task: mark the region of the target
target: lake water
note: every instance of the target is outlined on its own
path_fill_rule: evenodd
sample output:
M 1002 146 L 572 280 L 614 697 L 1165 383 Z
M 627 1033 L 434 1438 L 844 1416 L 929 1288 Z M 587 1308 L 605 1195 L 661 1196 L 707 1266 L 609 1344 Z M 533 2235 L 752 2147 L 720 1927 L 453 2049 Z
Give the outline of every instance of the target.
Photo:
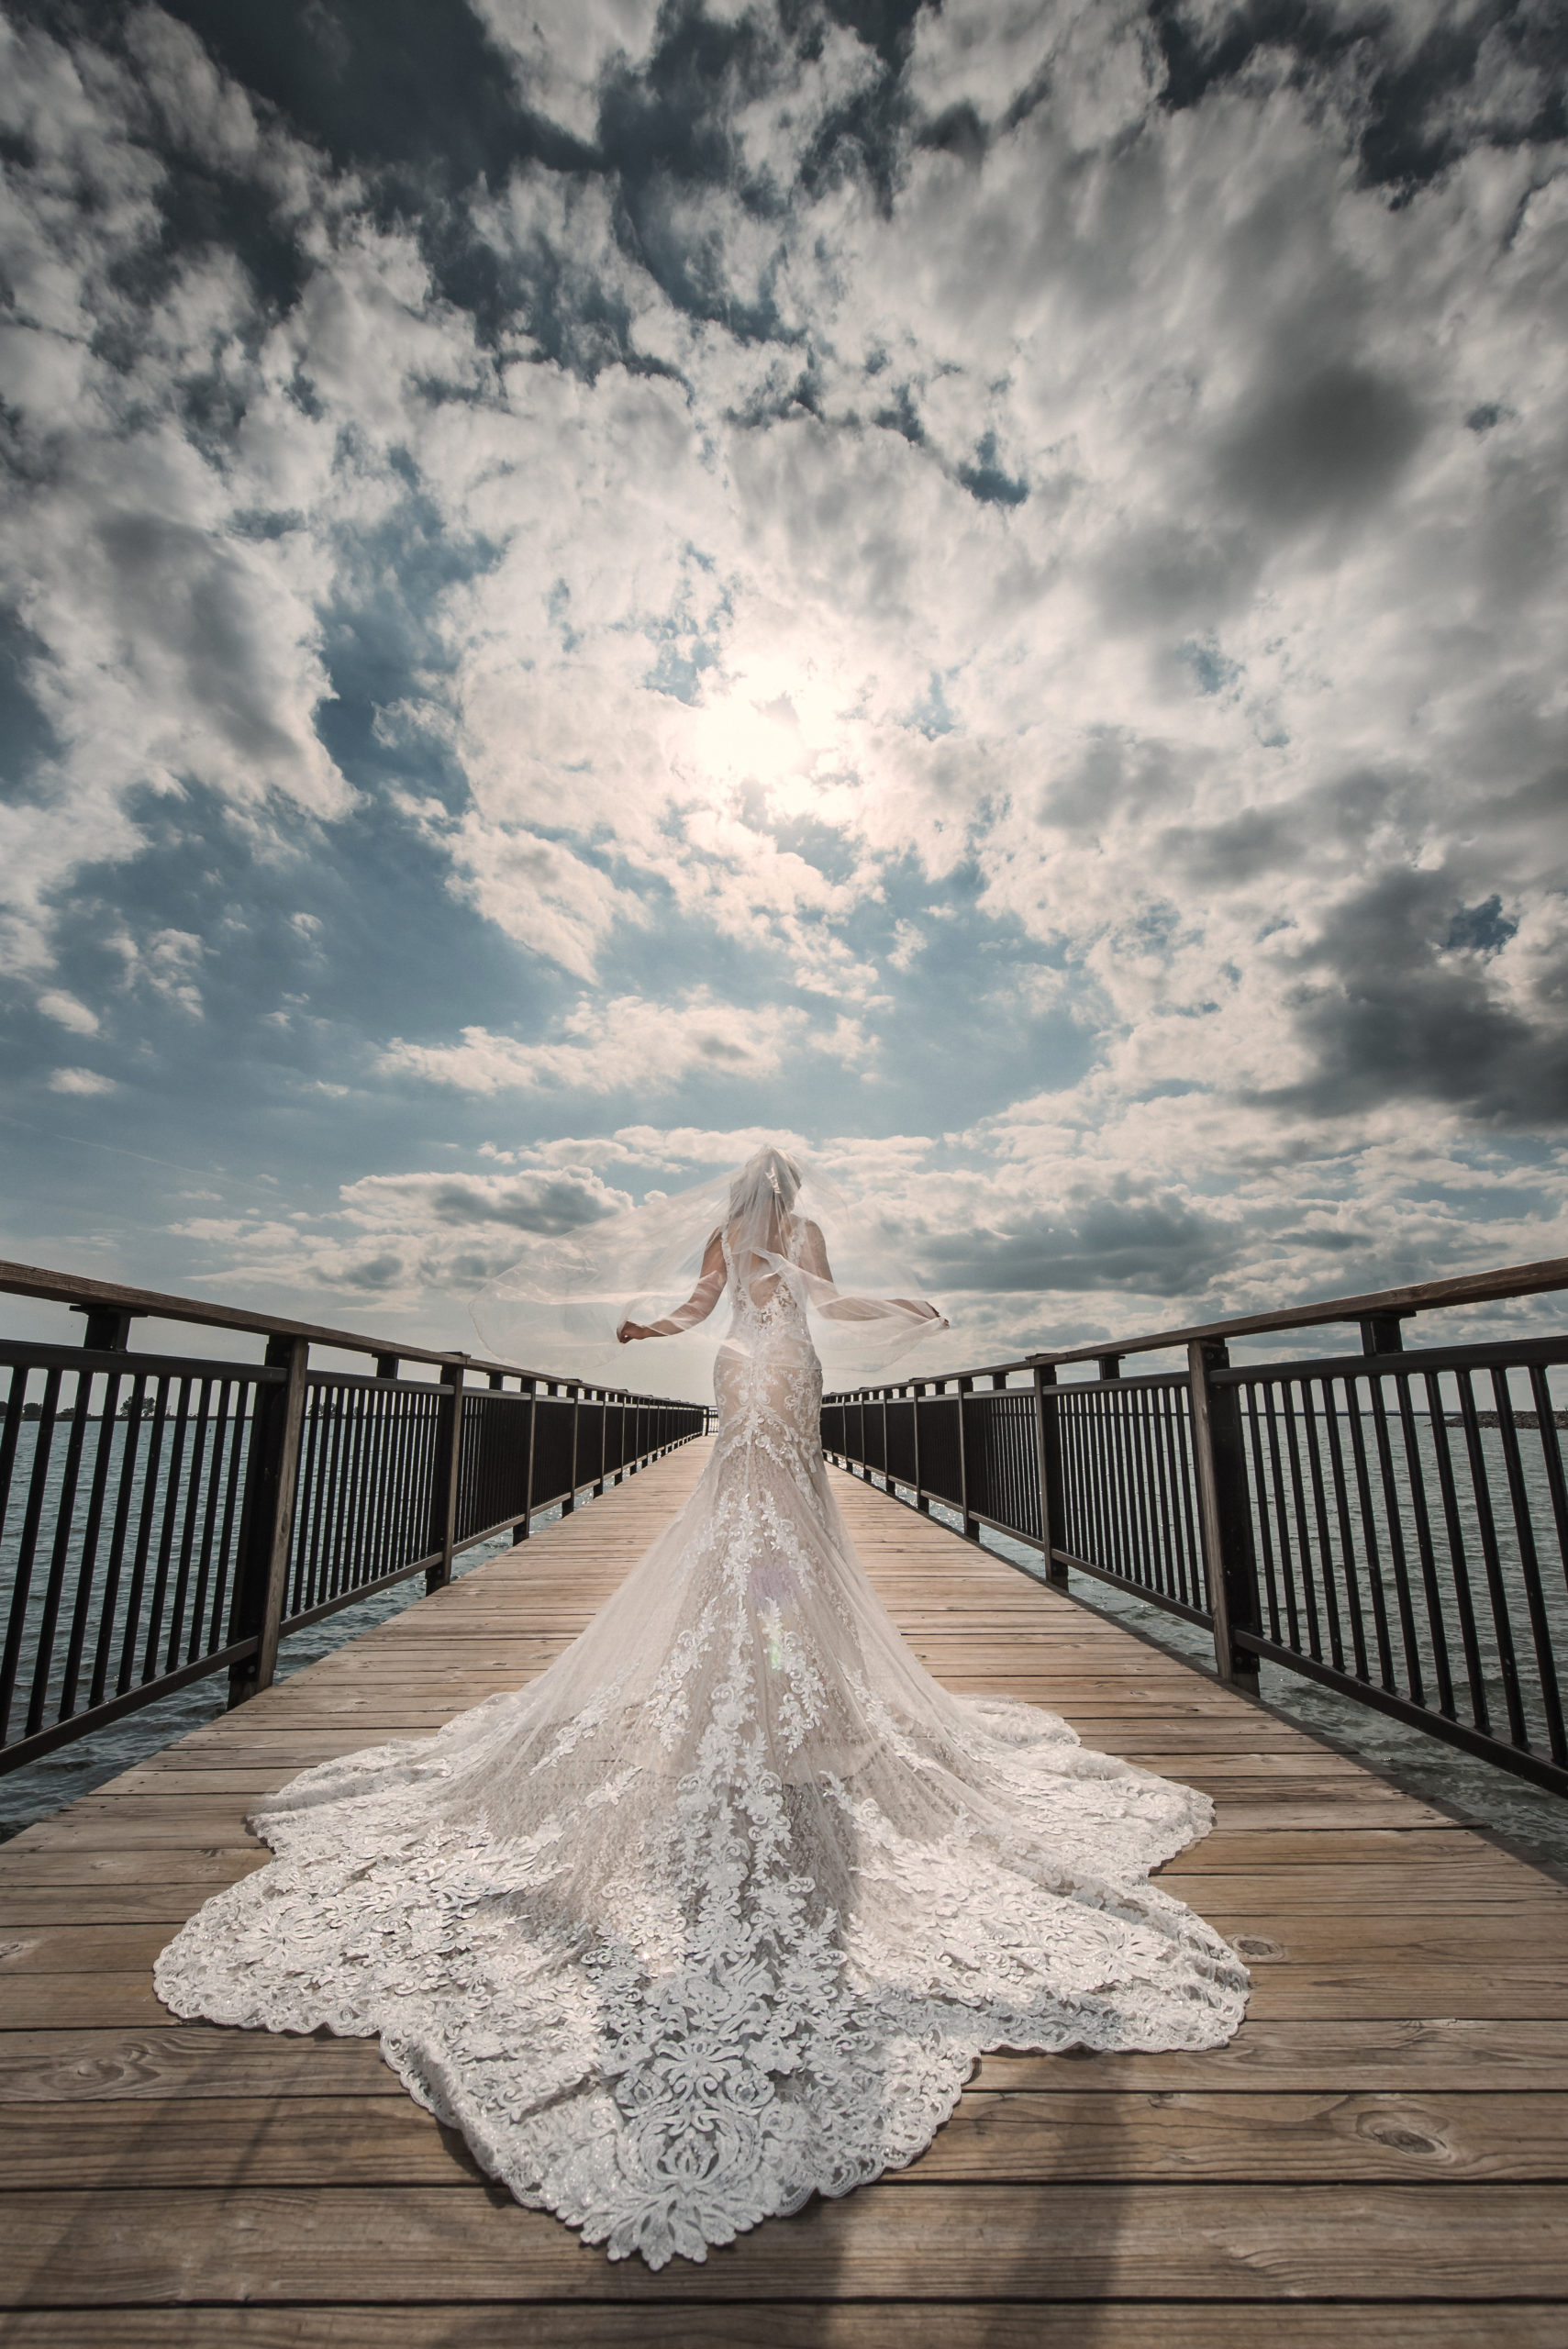
M 1418 1797 L 1510 1839 L 1535 1859 L 1568 1872 L 1568 1801 L 1499 1767 L 1278 1665 L 1263 1661 L 1260 1668 L 1260 1697 L 1272 1710 L 1320 1735 Z M 1096 1612 L 1137 1631 L 1156 1644 L 1213 1672 L 1214 1644 L 1207 1631 L 1121 1590 L 1080 1574 L 1071 1579 L 1072 1596 Z M 984 1544 L 1036 1577 L 1041 1577 L 1040 1553 L 985 1528 Z
M 1277 1665 L 1264 1663 L 1261 1671 L 1261 1695 L 1270 1708 L 1331 1740 L 1411 1791 L 1505 1834 L 1549 1863 L 1568 1868 L 1568 1801 Z M 101 1785 L 226 1709 L 227 1675 L 219 1674 L 194 1684 L 0 1779 L 0 1842 Z M 280 1648 L 278 1677 L 286 1677 L 423 1598 L 423 1577 L 417 1575 L 291 1635 Z M 1212 1643 L 1207 1632 L 1122 1590 L 1079 1575 L 1073 1578 L 1073 1597 L 1168 1649 L 1212 1668 Z M 1038 1577 L 1039 1553 L 986 1529 L 985 1545 Z M 461 1553 L 454 1565 L 460 1575 L 511 1546 L 508 1533 Z M 538 1513 L 537 1530 L 559 1518 L 559 1508 Z M 1561 1624 L 1562 1600 L 1553 1593 L 1551 1611 Z M 936 1503 L 932 1514 L 958 1522 Z M 0 1589 L 7 1579 L 0 1561 Z
M 219 1671 L 0 1778 L 0 1842 L 111 1779 L 227 1709 L 228 1673 Z M 276 1678 L 283 1680 L 425 1597 L 424 1575 L 416 1575 L 290 1635 L 280 1646 Z M 509 1532 L 460 1553 L 454 1562 L 454 1579 L 512 1547 Z M 532 1522 L 536 1532 L 561 1517 L 559 1506 L 535 1513 Z

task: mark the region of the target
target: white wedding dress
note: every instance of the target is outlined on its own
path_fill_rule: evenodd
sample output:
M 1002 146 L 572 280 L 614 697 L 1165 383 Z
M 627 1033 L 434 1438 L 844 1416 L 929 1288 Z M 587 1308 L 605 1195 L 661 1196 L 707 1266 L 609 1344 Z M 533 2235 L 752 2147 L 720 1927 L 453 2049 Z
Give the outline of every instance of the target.
M 984 2049 L 1202 2049 L 1225 2042 L 1242 2018 L 1248 1976 L 1228 1944 L 1147 1875 L 1212 1823 L 1208 1798 L 1083 1747 L 1057 1718 L 1016 1702 L 959 1699 L 926 1675 L 873 1592 L 831 1495 L 818 1440 L 821 1371 L 799 1297 L 782 1283 L 760 1304 L 726 1258 L 733 1319 L 717 1364 L 717 1442 L 693 1497 L 573 1645 L 527 1689 L 493 1697 L 429 1739 L 402 1740 L 306 1772 L 253 1814 L 274 1861 L 206 1903 L 158 1960 L 157 1990 L 176 2014 L 254 2028 L 373 2036 L 413 2096 L 455 2129 L 520 2202 L 550 2210 L 615 2257 L 691 2258 L 817 2193 L 840 2196 L 925 2149 Z

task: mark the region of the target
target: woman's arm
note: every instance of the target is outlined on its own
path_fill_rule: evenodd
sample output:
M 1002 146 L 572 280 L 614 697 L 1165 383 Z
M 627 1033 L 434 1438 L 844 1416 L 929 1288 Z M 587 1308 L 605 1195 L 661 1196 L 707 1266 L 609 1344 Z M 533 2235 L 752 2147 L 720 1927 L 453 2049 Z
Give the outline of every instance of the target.
M 882 1300 L 838 1296 L 816 1302 L 817 1310 L 826 1317 L 853 1321 L 885 1318 L 888 1306 L 906 1311 L 917 1319 L 944 1320 L 938 1308 L 924 1300 L 895 1298 Z M 806 1221 L 804 1226 L 801 1262 L 805 1270 L 826 1284 L 835 1286 L 821 1230 L 815 1222 Z
M 720 1231 L 716 1230 L 707 1244 L 696 1286 L 688 1300 L 673 1313 L 649 1326 L 626 1320 L 617 1329 L 617 1341 L 622 1344 L 639 1340 L 677 1334 L 708 1318 L 722 1293 L 727 1280 Z

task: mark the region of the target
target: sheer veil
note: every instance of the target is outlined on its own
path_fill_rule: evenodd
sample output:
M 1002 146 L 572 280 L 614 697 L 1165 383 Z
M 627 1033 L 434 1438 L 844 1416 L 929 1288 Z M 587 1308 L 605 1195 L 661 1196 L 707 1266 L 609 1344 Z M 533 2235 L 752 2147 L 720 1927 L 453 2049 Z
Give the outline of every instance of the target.
M 754 1289 L 787 1285 L 809 1314 L 827 1376 L 839 1385 L 885 1376 L 908 1350 L 950 1326 L 921 1297 L 917 1279 L 899 1268 L 900 1244 L 885 1204 L 874 1196 L 851 1201 L 811 1160 L 771 1142 L 736 1168 L 671 1195 L 661 1194 L 564 1237 L 541 1237 L 471 1301 L 471 1315 L 484 1344 L 499 1358 L 603 1384 L 634 1385 L 660 1392 L 706 1393 L 729 1317 L 724 1306 L 637 1351 L 616 1342 L 620 1323 L 673 1320 L 695 1290 L 710 1242 L 723 1230 L 733 1264 L 751 1264 Z
M 566 1243 L 542 1238 L 474 1304 L 479 1330 L 508 1360 L 596 1383 L 695 1395 L 698 1356 L 717 1354 L 715 1441 L 686 1499 L 578 1634 L 522 1687 L 495 1693 L 438 1731 L 328 1759 L 250 1811 L 277 1857 L 214 1895 L 158 1960 L 157 1989 L 177 2015 L 283 2031 L 376 2035 L 399 2078 L 522 2203 L 550 2210 L 617 2256 L 700 2258 L 761 2221 L 910 2163 L 950 2114 L 982 2050 L 1207 2048 L 1230 2037 L 1242 2015 L 1247 1976 L 1229 1946 L 1148 1874 L 1209 1825 L 1210 1798 L 1080 1745 L 1067 1723 L 1011 1698 L 947 1689 L 927 1673 L 857 1556 L 822 1456 L 817 1340 L 845 1385 L 945 1323 L 884 1260 L 898 1253 L 892 1215 L 843 1207 L 818 1174 L 773 1143 L 727 1176 L 592 1225 Z M 620 1319 L 679 1324 L 711 1299 L 716 1309 L 664 1340 L 616 1347 Z M 634 1501 L 641 1522 L 657 1509 L 657 1484 Z

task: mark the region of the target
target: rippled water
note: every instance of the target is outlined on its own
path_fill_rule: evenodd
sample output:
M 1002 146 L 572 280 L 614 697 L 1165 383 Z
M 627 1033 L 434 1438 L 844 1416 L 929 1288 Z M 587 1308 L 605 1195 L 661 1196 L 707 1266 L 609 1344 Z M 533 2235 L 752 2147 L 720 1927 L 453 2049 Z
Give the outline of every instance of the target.
M 1409 1791 L 1506 1835 L 1548 1864 L 1568 1869 L 1568 1801 L 1415 1729 L 1266 1662 L 1261 1668 L 1261 1696 L 1273 1709 L 1332 1741 Z M 219 1673 L 0 1779 L 0 1842 L 128 1769 L 226 1709 L 227 1676 Z M 423 1578 L 417 1575 L 292 1635 L 280 1649 L 278 1677 L 284 1679 L 424 1597 Z M 1095 1610 L 1147 1636 L 1157 1644 L 1211 1670 L 1213 1645 L 1207 1632 L 1125 1592 L 1080 1575 L 1073 1577 L 1073 1596 Z M 984 1545 L 1038 1578 L 1039 1553 L 986 1529 Z M 510 1546 L 505 1533 L 460 1555 L 455 1569 L 463 1574 Z M 536 1531 L 560 1517 L 554 1508 L 535 1517 Z M 957 1524 L 938 1504 L 931 1513 Z
M 220 1671 L 0 1778 L 0 1842 L 8 1839 L 224 1712 L 228 1696 L 228 1674 Z M 416 1575 L 290 1635 L 280 1646 L 277 1676 L 280 1682 L 425 1597 L 423 1575 Z M 460 1553 L 453 1564 L 458 1577 L 512 1546 L 509 1531 Z M 537 1512 L 532 1521 L 536 1532 L 560 1518 L 559 1507 Z
M 1411 1726 L 1266 1661 L 1260 1666 L 1260 1697 L 1271 1709 L 1325 1737 L 1413 1794 L 1511 1839 L 1532 1855 L 1560 1869 L 1568 1869 L 1568 1800 Z M 1209 1633 L 1128 1593 L 1080 1574 L 1072 1576 L 1072 1596 L 1098 1613 L 1139 1631 L 1162 1647 L 1213 1671 L 1214 1647 Z M 983 1543 L 1037 1578 L 1041 1578 L 1039 1553 L 986 1528 Z

